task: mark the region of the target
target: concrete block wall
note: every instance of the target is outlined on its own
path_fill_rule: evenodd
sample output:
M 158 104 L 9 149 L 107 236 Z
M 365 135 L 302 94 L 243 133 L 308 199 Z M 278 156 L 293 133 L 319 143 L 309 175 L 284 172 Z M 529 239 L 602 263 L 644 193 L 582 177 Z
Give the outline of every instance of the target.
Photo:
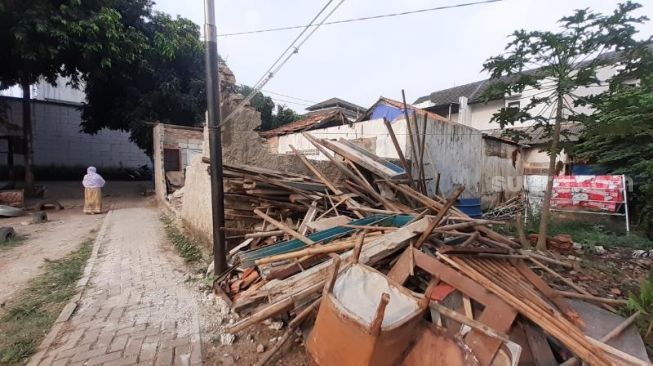
M 36 101 L 32 101 L 32 113 L 34 144 L 34 164 L 45 166 L 51 165 L 60 166 L 84 166 L 93 165 L 99 167 L 126 167 L 135 168 L 144 165 L 152 165 L 149 157 L 134 143 L 130 141 L 128 132 L 108 130 L 103 130 L 93 136 L 80 131 L 81 113 L 78 105 Z M 7 116 L 10 124 L 22 127 L 22 118 L 21 101 L 16 99 L 6 99 L 8 104 Z M 22 155 L 16 157 L 16 164 L 22 164 Z M 21 137 L 21 131 L 13 131 L 12 133 Z

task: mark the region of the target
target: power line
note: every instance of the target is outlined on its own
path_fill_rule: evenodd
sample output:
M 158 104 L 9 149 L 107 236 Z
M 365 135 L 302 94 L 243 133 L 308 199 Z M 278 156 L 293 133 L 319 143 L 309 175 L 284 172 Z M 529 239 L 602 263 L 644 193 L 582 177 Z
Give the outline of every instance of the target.
M 269 94 L 280 96 L 285 98 L 289 98 L 295 100 L 302 101 L 300 102 L 310 103 L 309 105 L 317 104 L 320 103 L 312 100 L 310 100 L 296 97 L 276 92 L 266 89 L 262 89 L 259 91 Z M 249 87 L 246 84 L 238 83 L 237 84 L 237 85 Z M 280 99 L 278 98 L 274 98 L 270 97 L 273 99 Z
M 311 106 L 312 104 L 305 103 L 301 102 L 297 102 L 289 100 L 286 100 L 281 98 L 271 97 L 272 100 L 276 102 L 286 103 L 294 104 L 297 105 L 305 107 Z M 280 103 L 276 103 L 278 104 Z
M 331 25 L 370 20 L 400 16 L 443 10 L 448 9 L 465 7 L 489 3 L 499 2 L 504 0 L 485 0 L 480 1 L 449 5 L 436 7 L 402 12 L 376 15 L 372 16 L 338 20 L 324 23 L 319 25 Z M 314 27 L 317 25 L 310 24 L 308 25 L 302 25 L 281 27 L 238 32 L 218 34 L 218 37 L 224 37 L 244 35 L 279 31 L 283 31 L 309 27 Z
M 300 98 L 287 95 L 279 93 L 274 92 L 269 90 L 266 90 L 262 89 L 261 91 L 266 93 L 279 96 L 296 100 L 301 101 L 307 103 L 311 103 L 307 105 L 312 105 L 320 103 L 315 101 Z
M 299 44 L 295 45 L 295 44 L 320 16 L 327 8 L 331 4 L 333 0 L 329 0 L 326 4 L 303 30 L 273 64 L 263 75 L 255 85 L 249 95 L 238 104 L 234 109 L 217 127 L 219 128 L 228 123 L 235 114 L 243 107 L 264 87 L 289 60 L 294 55 L 298 53 L 301 47 L 319 28 L 342 4 L 346 0 L 341 0 L 303 40 Z M 292 48 L 293 52 L 288 53 Z

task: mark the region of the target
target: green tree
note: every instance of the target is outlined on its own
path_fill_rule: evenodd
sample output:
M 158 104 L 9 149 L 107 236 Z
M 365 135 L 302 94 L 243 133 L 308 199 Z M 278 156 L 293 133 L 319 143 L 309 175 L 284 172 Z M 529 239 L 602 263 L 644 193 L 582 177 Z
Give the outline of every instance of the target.
M 261 115 L 261 125 L 260 129 L 263 131 L 273 128 L 273 113 L 275 106 L 273 99 L 258 91 L 250 101 L 249 104 L 257 110 Z M 250 94 L 254 89 L 250 87 L 245 85 L 241 85 L 237 87 L 237 90 L 241 95 L 246 96 Z
M 153 12 L 146 21 L 129 24 L 137 29 L 145 41 L 140 46 L 137 59 L 115 58 L 109 68 L 89 68 L 82 78 L 85 84 L 86 102 L 83 107 L 82 120 L 82 131 L 94 134 L 105 128 L 130 132 L 131 139 L 150 156 L 152 151 L 151 122 L 159 122 L 180 125 L 199 125 L 203 123 L 206 106 L 204 75 L 204 49 L 200 37 L 199 27 L 190 20 L 178 17 L 174 18 L 162 13 Z
M 582 116 L 576 110 L 575 106 L 588 103 L 586 98 L 577 97 L 578 88 L 594 86 L 602 82 L 597 75 L 598 70 L 614 62 L 614 58 L 605 54 L 632 43 L 632 37 L 636 33 L 634 25 L 647 19 L 643 17 L 636 18 L 629 15 L 641 5 L 628 2 L 619 5 L 612 14 L 604 15 L 584 9 L 560 20 L 560 30 L 556 32 L 519 30 L 513 33 L 504 54 L 488 59 L 483 68 L 490 72 L 494 82 L 486 95 L 487 100 L 513 95 L 531 95 L 527 104 L 521 107 L 504 107 L 492 116 L 492 121 L 500 124 L 501 128 L 525 122 L 533 123 L 535 132 L 544 131 L 544 136 L 549 139 L 548 150 L 550 157 L 546 189 L 542 208 L 537 249 L 545 250 L 552 188 L 557 156 L 563 147 L 564 137 L 561 142 L 561 126 L 563 122 L 580 120 Z
M 653 56 L 648 42 L 642 42 L 639 46 L 623 55 L 624 64 L 628 65 L 612 82 L 609 90 L 594 98 L 593 103 L 596 110 L 583 121 L 585 126 L 581 142 L 573 151 L 578 157 L 603 168 L 613 174 L 625 174 L 633 180 L 634 188 L 632 194 L 633 210 L 639 227 L 649 232 L 653 231 Z
M 298 114 L 293 110 L 284 105 L 277 104 L 276 113 L 272 117 L 272 128 L 275 128 L 298 120 L 302 118 L 302 116 Z
M 34 181 L 32 169 L 33 161 L 32 127 L 30 101 L 30 85 L 42 78 L 54 85 L 58 76 L 69 76 L 75 86 L 79 81 L 79 76 L 90 66 L 99 69 L 109 67 L 114 58 L 135 58 L 139 43 L 144 40 L 133 28 L 124 26 L 123 19 L 140 19 L 149 10 L 150 4 L 149 0 L 82 1 L 76 0 L 36 0 L 32 1 L 12 0 L 5 0 L 0 3 L 0 59 L 2 63 L 0 70 L 0 90 L 15 85 L 20 85 L 23 91 L 23 134 L 25 157 L 25 183 L 27 194 L 31 193 Z

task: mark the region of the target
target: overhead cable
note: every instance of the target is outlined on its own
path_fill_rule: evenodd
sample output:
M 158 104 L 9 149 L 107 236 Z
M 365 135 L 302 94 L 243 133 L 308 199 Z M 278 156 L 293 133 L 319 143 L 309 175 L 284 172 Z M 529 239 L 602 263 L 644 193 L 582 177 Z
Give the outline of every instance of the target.
M 448 9 L 465 7 L 504 1 L 502 0 L 484 0 L 482 1 L 470 2 L 422 9 L 402 12 L 354 18 L 338 20 L 329 22 L 325 22 L 320 25 L 331 25 L 362 21 L 401 16 L 423 13 Z M 311 24 L 307 25 L 288 26 L 273 28 L 255 30 L 218 34 L 218 37 L 224 37 L 244 35 L 279 31 L 283 31 L 309 27 L 315 27 L 316 25 Z

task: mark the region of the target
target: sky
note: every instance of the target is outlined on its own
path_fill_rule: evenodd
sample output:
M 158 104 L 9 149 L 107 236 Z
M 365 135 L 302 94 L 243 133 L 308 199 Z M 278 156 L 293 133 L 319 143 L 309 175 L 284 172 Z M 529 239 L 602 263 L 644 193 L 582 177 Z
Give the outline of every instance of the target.
M 396 17 L 325 26 L 318 29 L 315 33 L 263 89 L 263 93 L 300 112 L 309 105 L 335 96 L 368 108 L 381 96 L 400 100 L 404 88 L 409 103 L 431 92 L 488 78 L 482 71 L 482 64 L 487 58 L 501 54 L 508 40 L 507 36 L 515 30 L 556 30 L 558 19 L 572 13 L 574 9 L 588 8 L 605 13 L 613 11 L 619 1 L 601 0 L 505 0 L 498 2 Z M 307 24 L 328 1 L 324 0 L 216 0 L 217 34 Z M 240 83 L 251 85 L 257 81 L 302 30 L 294 30 L 225 37 L 218 37 L 218 50 Z M 474 1 L 470 0 L 346 0 L 328 20 L 336 20 L 415 10 Z M 155 0 L 155 10 L 188 18 L 201 26 L 204 22 L 204 0 Z M 653 0 L 642 0 L 638 15 L 653 15 Z M 640 39 L 653 35 L 653 21 L 639 27 Z

